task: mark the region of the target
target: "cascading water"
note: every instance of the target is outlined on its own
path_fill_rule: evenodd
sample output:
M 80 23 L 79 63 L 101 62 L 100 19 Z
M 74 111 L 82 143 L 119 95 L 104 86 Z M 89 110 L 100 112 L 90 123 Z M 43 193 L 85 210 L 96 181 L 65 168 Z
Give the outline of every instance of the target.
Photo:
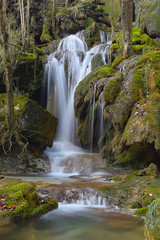
M 103 43 L 107 41 L 106 36 L 104 32 L 105 31 L 100 30 L 100 39 L 101 43 Z
M 102 100 L 98 106 L 98 110 L 99 114 L 98 113 L 99 117 L 99 126 L 100 124 L 99 138 L 100 140 L 103 136 L 104 132 L 104 112 L 105 102 L 103 101 Z M 102 148 L 102 144 L 100 144 L 100 150 Z
M 91 126 L 91 130 L 90 145 L 90 150 L 92 153 L 93 145 L 93 135 L 94 121 L 94 109 L 95 111 L 94 107 L 95 109 L 95 104 L 96 92 L 97 84 L 94 84 L 93 96 L 92 111 Z
M 71 35 L 61 40 L 58 47 L 56 51 L 48 57 L 48 62 L 45 69 L 46 71 L 46 75 L 48 78 L 48 100 L 50 97 L 50 92 L 54 87 L 54 111 L 52 111 L 58 119 L 58 127 L 55 141 L 52 148 L 45 151 L 49 158 L 52 163 L 52 172 L 58 173 L 59 172 L 64 173 L 64 168 L 69 162 L 69 156 L 81 153 L 82 155 L 82 150 L 75 146 L 76 142 L 76 137 L 77 123 L 76 119 L 74 115 L 74 95 L 75 89 L 79 82 L 92 71 L 92 60 L 97 54 L 101 56 L 102 61 L 105 66 L 106 62 L 106 55 L 109 55 L 109 48 L 110 42 L 107 42 L 94 47 L 89 50 L 86 43 L 84 38 L 83 31 L 74 35 Z M 71 169 L 65 169 L 66 172 L 74 172 L 74 168 L 72 165 Z

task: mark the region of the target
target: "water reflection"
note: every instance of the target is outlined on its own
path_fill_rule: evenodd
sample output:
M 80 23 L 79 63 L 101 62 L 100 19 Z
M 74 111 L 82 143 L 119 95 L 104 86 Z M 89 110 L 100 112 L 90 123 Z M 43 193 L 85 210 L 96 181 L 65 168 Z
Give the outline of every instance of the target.
M 128 215 L 114 212 L 110 213 L 101 208 L 90 208 L 82 206 L 72 205 L 61 205 L 58 209 L 50 212 L 36 219 L 21 221 L 19 221 L 9 226 L 1 227 L 0 235 L 0 239 L 7 240 L 23 240 L 21 239 L 30 240 L 91 240 L 115 240 L 119 239 L 128 240 L 144 240 L 143 229 L 143 223 L 136 218 Z

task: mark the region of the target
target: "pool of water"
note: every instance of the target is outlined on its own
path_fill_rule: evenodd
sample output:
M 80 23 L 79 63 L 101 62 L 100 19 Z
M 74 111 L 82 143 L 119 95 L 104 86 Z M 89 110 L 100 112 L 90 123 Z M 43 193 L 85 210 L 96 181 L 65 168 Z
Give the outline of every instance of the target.
M 7 226 L 0 227 L 0 239 L 7 240 L 23 240 L 21 239 L 30 240 L 83 240 L 115 240 L 119 239 L 128 240 L 144 240 L 143 229 L 143 221 L 135 217 L 117 212 L 109 212 L 103 208 L 76 205 L 70 204 L 60 205 L 58 209 L 50 212 L 40 217 L 33 219 L 17 221 Z

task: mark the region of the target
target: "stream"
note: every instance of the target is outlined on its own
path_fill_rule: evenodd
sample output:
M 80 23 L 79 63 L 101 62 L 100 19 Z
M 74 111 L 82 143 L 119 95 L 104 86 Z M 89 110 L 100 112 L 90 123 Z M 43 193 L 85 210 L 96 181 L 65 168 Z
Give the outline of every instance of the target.
M 81 240 L 79 239 L 88 240 L 90 239 L 95 240 L 115 240 L 119 239 L 128 240 L 144 240 L 144 236 L 143 219 L 133 216 L 129 213 L 119 210 L 116 206 L 112 207 L 107 204 L 106 199 L 104 202 L 103 196 L 97 195 L 97 191 L 94 189 L 86 190 L 87 193 L 80 193 L 78 200 L 71 201 L 70 203 L 65 200 L 60 202 L 58 209 L 48 212 L 48 213 L 36 218 L 24 220 L 19 220 L 6 226 L 1 226 L 0 239 L 7 240 L 23 240 L 21 239 L 30 240 Z M 20 178 L 21 180 L 39 182 L 40 186 L 42 181 L 51 184 L 56 184 L 57 188 L 62 185 L 64 187 L 69 185 L 72 191 L 76 184 L 85 183 L 83 178 L 71 177 L 66 174 L 57 175 L 51 174 L 47 175 L 22 176 L 16 177 L 11 176 L 10 178 Z M 86 180 L 90 185 L 91 180 Z M 96 179 L 96 184 L 100 184 L 97 181 Z
M 24 220 L 16 222 L 8 226 L 1 227 L 0 235 L 0 239 L 7 240 L 23 240 L 21 239 L 30 240 L 91 240 L 115 240 L 119 239 L 128 240 L 144 240 L 143 229 L 143 224 L 136 218 L 129 215 L 124 214 L 115 212 L 107 212 L 102 208 L 92 207 L 90 206 L 86 207 L 79 205 L 67 204 L 65 205 L 60 205 L 58 209 L 50 212 L 38 218 L 30 220 Z

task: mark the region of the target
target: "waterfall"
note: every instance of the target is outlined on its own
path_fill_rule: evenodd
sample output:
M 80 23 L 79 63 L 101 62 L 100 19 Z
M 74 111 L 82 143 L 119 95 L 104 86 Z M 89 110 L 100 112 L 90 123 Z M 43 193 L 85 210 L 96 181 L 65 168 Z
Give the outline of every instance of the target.
M 64 156 L 61 155 L 67 152 L 67 157 L 70 151 L 80 152 L 80 149 L 75 147 L 76 141 L 77 121 L 74 115 L 74 95 L 75 89 L 79 82 L 92 71 L 92 62 L 93 58 L 100 54 L 102 59 L 103 64 L 105 65 L 107 61 L 105 56 L 109 54 L 109 48 L 110 42 L 107 42 L 94 47 L 89 50 L 85 41 L 83 31 L 69 36 L 61 40 L 56 51 L 49 56 L 48 57 L 48 61 L 45 68 L 45 75 L 48 79 L 48 86 L 47 93 L 48 101 L 50 98 L 50 93 L 51 89 L 54 89 L 54 98 L 53 109 L 47 109 L 52 112 L 53 112 L 58 119 L 58 127 L 55 141 L 51 149 L 47 148 L 45 152 L 48 156 L 51 161 L 55 163 L 55 157 L 58 163 L 59 167 L 58 169 L 54 164 L 53 171 L 61 171 L 57 169 L 63 170 L 62 166 L 64 161 Z M 61 158 L 63 160 L 61 163 Z
M 107 41 L 104 31 L 100 30 L 100 39 L 101 43 L 103 43 Z
M 90 150 L 92 153 L 93 145 L 93 139 L 94 125 L 94 116 L 95 104 L 96 92 L 97 84 L 94 84 L 93 97 L 92 108 L 91 123 L 91 130 L 90 145 Z
M 98 103 L 98 109 L 99 123 L 100 129 L 99 134 L 99 136 L 100 142 L 102 137 L 103 137 L 104 133 L 104 112 L 105 102 L 103 101 L 101 101 L 99 105 Z M 100 151 L 102 147 L 102 141 L 99 147 L 100 147 Z

